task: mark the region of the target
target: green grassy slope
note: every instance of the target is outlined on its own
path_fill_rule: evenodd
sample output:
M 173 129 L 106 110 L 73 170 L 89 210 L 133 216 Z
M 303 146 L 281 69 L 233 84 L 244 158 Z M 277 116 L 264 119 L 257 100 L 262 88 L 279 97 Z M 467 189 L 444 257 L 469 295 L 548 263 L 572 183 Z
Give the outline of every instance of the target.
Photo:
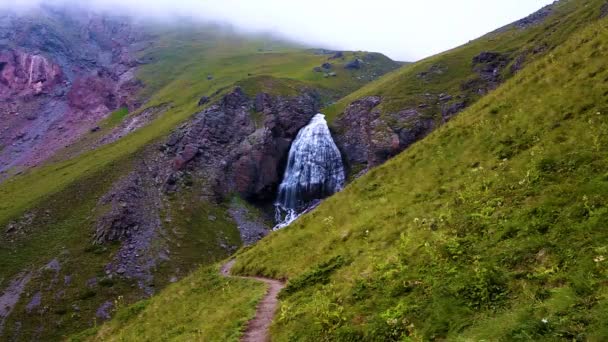
M 527 63 L 550 52 L 559 45 L 573 32 L 587 22 L 596 20 L 599 16 L 600 8 L 604 1 L 600 0 L 566 0 L 553 5 L 552 14 L 541 23 L 523 29 L 513 26 L 509 26 L 486 35 L 457 48 L 406 66 L 352 93 L 325 109 L 329 121 L 335 120 L 351 102 L 366 96 L 378 95 L 382 97 L 382 103 L 378 108 L 384 114 L 394 113 L 405 108 L 413 108 L 431 117 L 440 116 L 442 105 L 429 100 L 427 94 L 436 96 L 443 93 L 452 95 L 456 102 L 465 99 L 468 104 L 472 104 L 481 97 L 474 89 L 466 90 L 461 87 L 464 82 L 474 79 L 476 75 L 471 66 L 472 59 L 483 51 L 497 52 L 509 57 L 508 65 L 501 72 L 501 78 L 507 79 L 513 76 L 512 66 L 517 63 L 519 57 L 524 55 Z M 423 72 L 428 72 L 428 76 L 420 77 Z M 432 73 L 433 67 L 440 71 Z M 426 107 L 418 108 L 423 103 Z
M 608 339 L 608 232 L 604 224 L 608 219 L 608 74 L 605 56 L 608 46 L 608 21 L 595 22 L 571 36 L 567 41 L 424 140 L 358 180 L 289 227 L 274 234 L 239 255 L 234 271 L 289 279 L 272 332 L 275 341 L 302 340 L 442 340 L 583 340 L 600 341 Z
M 205 267 L 195 272 L 179 283 L 171 285 L 160 295 L 129 307 L 124 306 L 119 308 L 115 319 L 109 324 L 88 330 L 74 336 L 69 340 L 76 341 L 88 340 L 98 341 L 238 341 L 248 321 L 255 314 L 255 305 L 267 290 L 264 284 L 252 280 L 220 278 L 217 267 Z M 185 296 L 190 299 L 187 303 L 182 300 Z
M 329 57 L 283 42 L 271 40 L 267 37 L 245 37 L 214 28 L 205 28 L 195 32 L 190 28 L 168 32 L 163 29 L 159 43 L 146 51 L 141 58 L 152 62 L 141 67 L 139 77 L 147 86 L 141 96 L 149 101 L 142 109 L 161 104 L 170 104 L 170 109 L 149 125 L 112 144 L 84 153 L 73 159 L 63 160 L 59 157 L 47 164 L 0 183 L 0 228 L 30 212 L 35 214 L 24 234 L 4 235 L 0 240 L 0 288 L 6 287 L 14 276 L 24 270 L 37 270 L 54 258 L 58 258 L 62 268 L 55 275 L 44 272 L 29 283 L 23 297 L 6 323 L 5 337 L 17 332 L 22 339 L 56 340 L 92 324 L 96 309 L 106 301 L 113 301 L 120 295 L 126 304 L 141 298 L 134 280 L 108 279 L 103 267 L 115 256 L 118 246 L 95 247 L 91 245 L 98 201 L 114 182 L 130 172 L 154 147 L 153 143 L 167 135 L 177 126 L 202 109 L 196 105 L 201 96 L 210 96 L 213 102 L 236 84 L 246 85 L 252 96 L 257 88 L 276 93 L 284 93 L 286 88 L 315 87 L 329 101 L 359 87 L 369 81 L 361 77 L 394 69 L 398 64 L 383 58 L 368 68 L 352 72 L 344 70 L 341 66 L 356 55 L 364 56 L 368 53 L 346 53 L 345 61 L 334 61 L 337 77 L 327 78 L 312 71 Z M 166 210 L 173 220 L 166 236 L 171 252 L 171 262 L 156 267 L 155 288 L 160 289 L 167 285 L 173 275 L 184 275 L 201 264 L 208 264 L 227 257 L 227 252 L 216 243 L 221 239 L 231 246 L 240 246 L 240 238 L 235 223 L 227 217 L 225 204 L 213 205 L 202 201 L 199 193 L 184 190 L 178 197 L 168 199 Z M 27 314 L 26 307 L 32 296 L 39 291 L 46 307 L 43 315 Z M 103 123 L 102 131 L 116 125 L 128 115 L 137 114 L 118 111 Z M 86 137 L 64 155 L 73 155 L 77 151 L 86 151 L 95 140 Z M 103 284 L 92 290 L 85 284 L 94 277 Z M 71 278 L 71 283 L 50 286 L 66 276 Z M 63 295 L 58 297 L 59 288 L 66 287 Z M 182 210 L 183 203 L 189 204 Z

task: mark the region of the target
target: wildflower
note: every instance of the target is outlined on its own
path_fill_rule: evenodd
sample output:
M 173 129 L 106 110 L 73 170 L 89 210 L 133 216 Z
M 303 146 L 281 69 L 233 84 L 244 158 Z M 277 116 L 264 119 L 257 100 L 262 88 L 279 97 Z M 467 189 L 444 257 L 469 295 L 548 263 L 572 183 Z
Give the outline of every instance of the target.
M 604 261 L 605 259 L 606 258 L 602 255 L 599 255 L 594 258 L 594 262 L 599 263 Z
M 542 323 L 547 324 L 548 324 L 548 319 L 547 318 L 543 318 L 541 321 Z

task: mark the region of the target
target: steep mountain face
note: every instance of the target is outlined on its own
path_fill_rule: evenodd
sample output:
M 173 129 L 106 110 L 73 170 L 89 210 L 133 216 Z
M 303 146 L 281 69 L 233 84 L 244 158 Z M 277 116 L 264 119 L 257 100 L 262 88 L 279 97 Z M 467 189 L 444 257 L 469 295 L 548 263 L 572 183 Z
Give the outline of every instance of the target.
M 143 87 L 136 78 L 137 52 L 146 47 L 150 38 L 124 20 L 112 19 L 82 11 L 61 11 L 46 8 L 26 14 L 0 13 L 0 115 L 3 125 L 0 135 L 0 172 L 5 174 L 10 169 L 16 171 L 39 164 L 95 127 L 98 121 L 120 107 L 135 109 L 140 105 L 135 95 Z
M 166 229 L 178 225 L 172 223 L 174 216 L 181 215 L 173 210 L 177 204 L 170 198 L 181 197 L 183 193 L 193 193 L 201 200 L 212 205 L 230 204 L 229 214 L 236 223 L 241 242 L 248 244 L 255 242 L 267 234 L 269 227 L 260 219 L 248 220 L 242 216 L 249 211 L 236 203 L 230 203 L 233 194 L 238 193 L 245 199 L 262 204 L 274 198 L 280 178 L 279 171 L 286 158 L 288 149 L 299 129 L 305 125 L 316 112 L 319 105 L 314 93 L 304 93 L 294 98 L 276 97 L 261 92 L 255 99 L 248 98 L 238 86 L 215 104 L 195 115 L 160 143 L 153 145 L 137 164 L 134 171 L 113 183 L 112 188 L 100 198 L 98 206 L 100 213 L 97 217 L 95 226 L 94 243 L 101 246 L 120 241 L 121 247 L 110 264 L 105 266 L 106 273 L 129 278 L 137 281 L 139 287 L 147 294 L 154 293 L 153 268 L 171 259 L 171 253 L 175 251 L 162 236 L 167 235 Z M 224 253 L 234 252 L 238 246 L 234 240 L 220 234 L 217 238 Z M 217 219 L 210 216 L 205 218 L 212 223 Z
M 184 174 L 203 180 L 210 185 L 211 197 L 222 197 L 234 192 L 240 193 L 245 199 L 263 201 L 272 201 L 276 195 L 277 186 L 281 179 L 280 171 L 284 168 L 289 147 L 298 132 L 317 112 L 320 105 L 318 95 L 313 92 L 303 90 L 302 94 L 292 98 L 270 96 L 266 93 L 258 93 L 254 99 L 249 99 L 238 86 L 217 104 L 210 107 L 171 135 L 166 145 L 166 153 L 172 157 L 172 170 L 167 177 L 167 187 L 170 191 L 175 189 L 179 180 L 184 178 Z
M 457 114 L 468 107 L 515 75 L 528 64 L 551 53 L 574 31 L 586 22 L 600 19 L 602 8 L 591 1 L 584 1 L 588 8 L 571 1 L 556 2 L 521 20 L 493 32 L 463 46 L 408 66 L 351 94 L 327 109 L 333 128 L 337 133 L 337 141 L 352 171 L 356 175 L 362 170 L 367 170 L 386 161 L 447 122 Z
M 4 126 L 0 134 L 0 228 L 0 334 L 4 340 L 56 340 L 112 317 L 119 306 L 148 297 L 190 273 L 197 265 L 212 263 L 265 236 L 272 225 L 273 204 L 293 139 L 321 108 L 399 66 L 381 54 L 308 49 L 264 35 L 244 36 L 219 26 L 185 24 L 177 26 L 133 24 L 131 20 L 82 11 L 47 7 L 25 14 L 3 13 L 0 22 L 0 115 Z

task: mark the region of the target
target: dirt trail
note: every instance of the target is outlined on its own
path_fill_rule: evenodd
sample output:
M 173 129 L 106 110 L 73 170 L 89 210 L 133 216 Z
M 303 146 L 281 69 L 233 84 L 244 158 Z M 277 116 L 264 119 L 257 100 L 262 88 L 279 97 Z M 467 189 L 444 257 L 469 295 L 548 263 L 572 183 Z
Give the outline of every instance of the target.
M 278 305 L 278 294 L 285 284 L 280 281 L 261 277 L 253 277 L 231 276 L 230 271 L 236 261 L 233 259 L 222 266 L 221 270 L 221 274 L 226 277 L 252 279 L 266 283 L 268 286 L 268 290 L 265 296 L 258 304 L 255 316 L 252 320 L 249 321 L 244 335 L 241 340 L 244 342 L 265 342 L 269 341 L 269 329 Z

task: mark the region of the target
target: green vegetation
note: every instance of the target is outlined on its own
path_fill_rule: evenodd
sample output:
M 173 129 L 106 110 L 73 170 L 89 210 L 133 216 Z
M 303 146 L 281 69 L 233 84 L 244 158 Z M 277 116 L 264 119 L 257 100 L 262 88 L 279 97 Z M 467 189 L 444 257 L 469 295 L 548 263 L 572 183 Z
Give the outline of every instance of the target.
M 383 96 L 382 113 L 427 104 L 428 115 L 436 115 L 441 108 L 425 99 L 424 93 L 461 95 L 474 105 L 382 167 L 372 170 L 287 228 L 238 253 L 234 272 L 290 280 L 280 295 L 281 306 L 271 332 L 275 341 L 533 340 L 537 341 L 576 340 L 602 341 L 608 339 L 608 172 L 608 71 L 604 57 L 608 49 L 607 19 L 597 21 L 603 1 L 597 0 L 561 1 L 546 22 L 526 29 L 504 28 L 459 48 L 400 69 L 328 107 L 327 114 L 335 119 L 352 100 L 368 95 Z M 74 340 L 237 340 L 264 291 L 263 284 L 248 280 L 220 278 L 217 267 L 205 266 L 178 283 L 169 286 L 156 297 L 128 306 L 136 297 L 129 281 L 106 278 L 103 267 L 116 250 L 116 246 L 94 248 L 88 245 L 97 199 L 157 141 L 198 110 L 197 100 L 204 95 L 215 99 L 237 83 L 252 97 L 259 89 L 278 95 L 292 95 L 306 88 L 318 89 L 326 104 L 369 81 L 365 70 L 349 72 L 340 67 L 349 60 L 366 57 L 361 53 L 347 53 L 344 59 L 335 60 L 335 78 L 311 70 L 330 57 L 261 37 L 241 38 L 217 31 L 191 32 L 186 30 L 160 36 L 160 45 L 146 52 L 146 58 L 154 62 L 141 69 L 141 78 L 149 85 L 141 95 L 150 99 L 148 106 L 171 103 L 171 109 L 148 126 L 117 142 L 73 159 L 44 166 L 0 184 L 0 227 L 35 207 L 32 230 L 0 245 L 2 286 L 23 268 L 38 269 L 56 256 L 63 267 L 60 271 L 42 270 L 32 282 L 8 323 L 24 320 L 21 337 L 34 338 L 37 324 L 46 327 L 44 338 L 58 339 L 89 325 L 95 309 L 109 299 L 118 311 L 113 321 L 80 333 Z M 172 263 L 158 266 L 157 288 L 165 287 L 176 266 L 185 274 L 195 265 L 216 262 L 228 253 L 211 242 L 218 241 L 235 246 L 240 244 L 236 227 L 226 216 L 226 204 L 208 205 L 192 187 L 178 197 L 168 198 L 163 218 L 172 220 L 170 236 Z M 474 78 L 470 60 L 481 51 L 495 51 L 512 57 L 502 76 L 507 82 L 485 97 L 462 89 L 462 83 Z M 62 298 L 46 301 L 54 319 L 28 318 L 25 305 L 38 290 L 47 299 L 54 293 L 47 285 L 72 273 L 75 277 Z M 524 70 L 514 74 L 510 67 L 525 52 L 529 58 Z M 109 120 L 116 124 L 128 113 L 115 113 Z M 91 277 L 97 277 L 99 287 L 84 286 Z M 439 72 L 419 76 L 435 67 Z M 380 67 L 392 68 L 381 60 Z
M 271 332 L 275 341 L 440 340 L 579 340 L 602 341 L 608 339 L 608 259 L 608 233 L 604 224 L 608 219 L 608 72 L 603 55 L 608 49 L 606 20 L 587 25 L 548 55 L 531 64 L 500 87 L 412 148 L 361 178 L 286 229 L 272 235 L 239 254 L 234 272 L 292 279 L 292 290 L 283 293 L 280 311 Z M 336 265 L 326 273 L 328 262 L 337 258 L 351 261 Z
M 405 67 L 345 98 L 330 109 L 335 118 L 350 101 L 366 95 L 383 95 L 383 112 L 418 104 L 416 94 L 425 89 L 415 75 L 438 63 L 449 63 L 449 74 L 430 79 L 428 87 L 434 92 L 456 92 L 462 81 L 472 76 L 469 61 L 482 50 L 509 52 L 546 43 L 550 46 L 516 75 L 504 75 L 508 79 L 499 89 L 480 99 L 453 120 L 384 165 L 373 170 L 287 228 L 238 253 L 234 272 L 290 280 L 280 295 L 282 304 L 271 331 L 275 341 L 408 341 L 412 340 L 497 341 L 530 341 L 578 340 L 601 341 L 608 339 L 608 233 L 605 228 L 608 217 L 608 73 L 603 56 L 608 49 L 607 20 L 596 21 L 602 1 L 562 1 L 545 24 L 524 30 L 512 29 L 497 31 L 468 45 Z M 188 295 L 174 299 L 181 304 L 191 301 Z M 216 322 L 221 315 L 210 314 L 205 320 Z M 221 312 L 229 306 L 217 302 L 215 309 Z M 168 325 L 182 324 L 177 318 Z
M 85 331 L 71 338 L 71 341 L 188 341 L 238 341 L 248 320 L 253 317 L 257 303 L 266 291 L 265 285 L 254 280 L 227 278 L 220 277 L 218 268 L 208 266 L 200 269 L 178 283 L 171 285 L 157 296 L 130 306 L 124 306 L 119 308 L 114 319 L 106 325 Z
M 129 113 L 129 112 L 128 108 L 124 107 L 123 107 L 111 113 L 107 120 L 106 120 L 108 125 L 110 126 L 114 126 L 119 124 L 126 118 Z

